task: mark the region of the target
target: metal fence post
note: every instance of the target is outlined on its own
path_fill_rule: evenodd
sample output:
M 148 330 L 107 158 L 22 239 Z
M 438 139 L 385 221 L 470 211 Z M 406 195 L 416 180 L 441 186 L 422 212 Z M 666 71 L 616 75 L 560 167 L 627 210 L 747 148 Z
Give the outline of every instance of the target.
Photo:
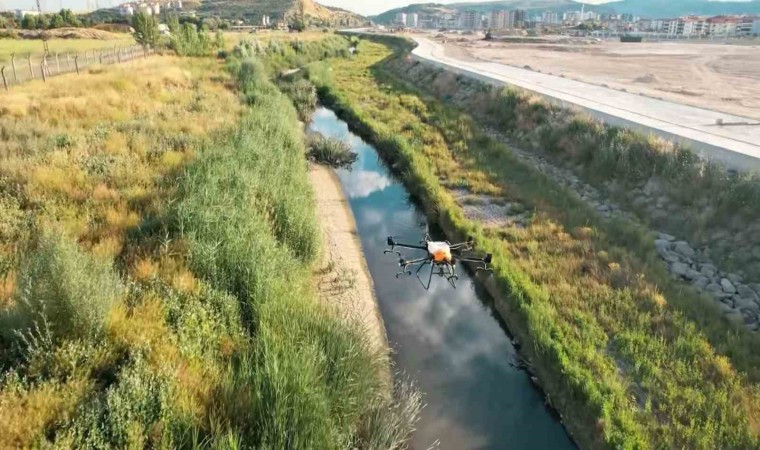
M 0 74 L 2 77 L 3 82 L 5 90 L 7 91 L 9 90 L 8 83 L 6 78 L 5 71 L 6 67 L 4 66 L 3 65 L 1 69 L 0 67 Z
M 70 55 L 67 51 L 66 56 L 66 64 L 67 70 L 70 70 L 71 66 L 71 62 Z
M 59 57 L 59 53 L 57 52 L 56 51 L 55 55 L 57 71 L 57 74 L 59 74 L 61 73 Z
M 48 54 L 47 50 L 43 55 L 42 62 L 42 71 L 45 72 L 48 77 L 52 75 L 51 74 L 47 59 L 48 55 Z M 43 81 L 45 79 L 44 75 L 43 77 Z
M 44 58 L 43 60 L 40 64 L 42 76 L 43 81 L 46 82 L 47 76 L 45 72 L 45 63 Z
M 79 76 L 80 72 L 78 61 L 79 56 L 77 53 L 74 58 L 74 62 L 77 74 L 78 74 Z
M 15 53 L 12 53 L 11 56 L 11 62 L 14 79 L 14 82 L 17 83 L 18 81 L 17 72 L 15 62 Z
M 36 78 L 34 76 L 33 67 L 31 61 L 31 54 L 28 54 L 28 65 L 30 73 L 31 79 L 32 79 Z

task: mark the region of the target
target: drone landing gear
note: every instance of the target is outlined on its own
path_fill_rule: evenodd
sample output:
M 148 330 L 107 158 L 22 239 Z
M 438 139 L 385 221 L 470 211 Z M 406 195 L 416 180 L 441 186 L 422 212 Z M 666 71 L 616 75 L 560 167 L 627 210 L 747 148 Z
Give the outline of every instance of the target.
M 431 284 L 433 275 L 437 275 L 446 279 L 452 287 L 457 288 L 456 283 L 459 278 L 456 271 L 456 262 L 464 262 L 476 265 L 476 273 L 481 271 L 492 273 L 492 269 L 488 268 L 491 261 L 491 255 L 487 254 L 483 257 L 475 257 L 465 253 L 473 250 L 473 240 L 451 245 L 448 241 L 436 242 L 431 240 L 430 236 L 426 234 L 420 245 L 400 243 L 391 236 L 387 238 L 387 244 L 390 248 L 385 250 L 384 254 L 392 253 L 399 256 L 399 270 L 396 274 L 396 278 L 412 275 L 411 267 L 418 265 L 415 275 L 424 289 L 428 290 Z M 406 260 L 397 248 L 425 251 L 427 256 L 412 260 Z M 430 269 L 427 282 L 420 275 L 424 267 L 429 265 Z

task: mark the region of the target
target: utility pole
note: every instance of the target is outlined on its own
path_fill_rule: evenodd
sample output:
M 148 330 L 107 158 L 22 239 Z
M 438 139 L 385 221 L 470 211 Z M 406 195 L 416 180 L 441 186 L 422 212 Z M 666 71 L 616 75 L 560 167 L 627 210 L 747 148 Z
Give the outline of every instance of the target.
M 47 34 L 43 32 L 41 34 L 43 42 L 44 51 L 46 55 L 49 51 L 47 39 Z M 43 15 L 41 4 L 40 0 L 36 0 L 36 3 L 37 11 L 40 17 Z

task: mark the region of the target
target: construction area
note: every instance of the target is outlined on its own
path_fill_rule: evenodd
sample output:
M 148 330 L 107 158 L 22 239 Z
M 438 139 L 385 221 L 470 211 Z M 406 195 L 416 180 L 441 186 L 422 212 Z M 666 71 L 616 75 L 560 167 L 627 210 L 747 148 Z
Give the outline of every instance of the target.
M 444 45 L 446 56 L 460 60 L 491 61 L 633 93 L 748 118 L 760 120 L 760 40 L 734 40 L 729 43 L 705 41 L 679 41 L 624 43 L 614 40 L 544 36 L 540 38 L 512 38 L 501 41 L 487 41 L 476 35 L 451 35 L 437 34 L 434 40 Z

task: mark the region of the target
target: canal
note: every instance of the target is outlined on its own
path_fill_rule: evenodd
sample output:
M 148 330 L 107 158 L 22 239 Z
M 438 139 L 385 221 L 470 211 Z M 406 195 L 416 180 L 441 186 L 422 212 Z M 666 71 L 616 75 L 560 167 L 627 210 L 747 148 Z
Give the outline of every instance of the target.
M 411 444 L 413 449 L 422 450 L 432 447 L 446 449 L 573 449 L 574 445 L 557 419 L 545 405 L 543 396 L 531 383 L 529 374 L 521 368 L 520 359 L 503 325 L 490 305 L 492 299 L 461 267 L 457 290 L 453 289 L 444 279 L 435 277 L 429 291 L 424 290 L 415 277 L 394 278 L 398 268 L 396 255 L 383 255 L 386 237 L 392 235 L 409 242 L 419 241 L 426 232 L 437 233 L 410 199 L 405 187 L 393 177 L 373 147 L 349 131 L 348 126 L 328 109 L 320 108 L 314 116 L 310 129 L 348 142 L 359 156 L 351 170 L 340 170 L 338 174 L 354 216 L 393 354 L 395 369 L 413 378 L 421 391 L 426 405 Z

